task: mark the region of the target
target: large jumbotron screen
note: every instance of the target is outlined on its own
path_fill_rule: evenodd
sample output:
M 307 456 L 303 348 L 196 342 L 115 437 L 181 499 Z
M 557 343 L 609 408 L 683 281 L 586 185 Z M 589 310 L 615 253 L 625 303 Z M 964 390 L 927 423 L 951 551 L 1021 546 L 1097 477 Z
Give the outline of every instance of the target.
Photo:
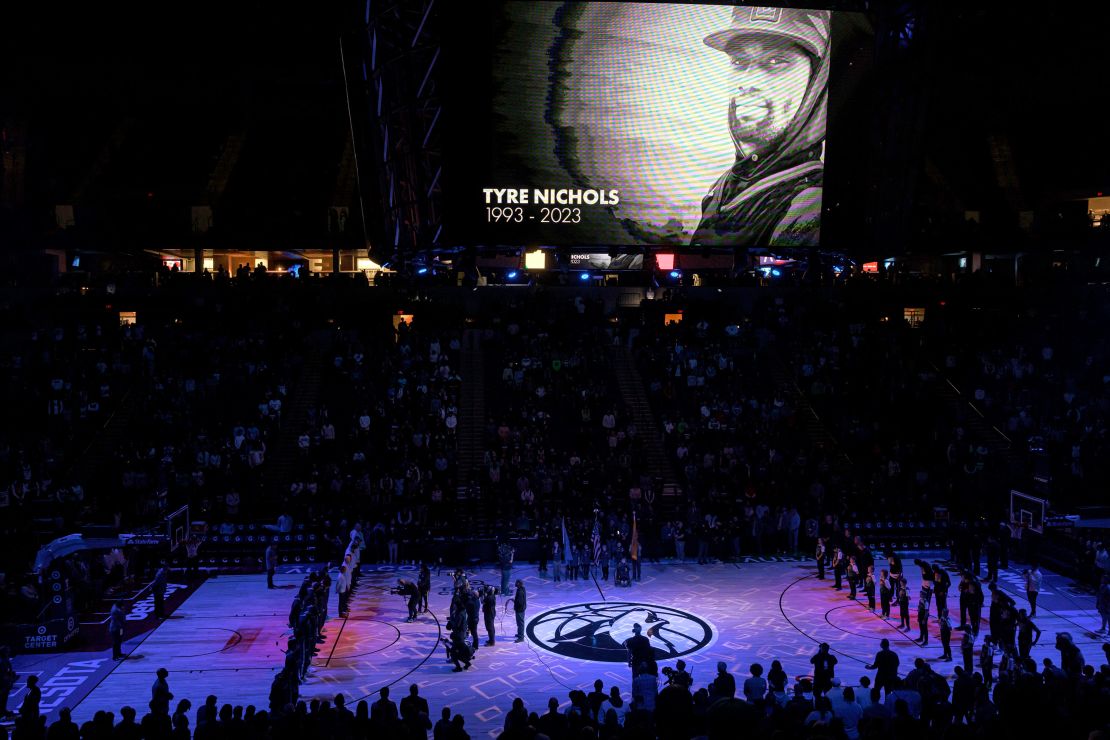
M 808 246 L 819 243 L 828 143 L 830 97 L 837 87 L 835 56 L 846 43 L 856 43 L 864 25 L 857 14 L 767 7 L 615 2 L 509 2 L 498 5 L 479 37 L 448 32 L 448 61 L 456 78 L 451 118 L 466 137 L 453 145 L 464 150 L 451 182 L 452 216 L 466 242 L 512 244 L 717 247 Z

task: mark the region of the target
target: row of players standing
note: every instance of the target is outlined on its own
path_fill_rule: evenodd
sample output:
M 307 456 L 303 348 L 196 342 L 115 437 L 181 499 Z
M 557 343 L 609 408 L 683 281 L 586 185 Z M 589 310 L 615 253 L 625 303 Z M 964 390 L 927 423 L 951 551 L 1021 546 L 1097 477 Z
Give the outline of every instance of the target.
M 306 681 L 313 657 L 319 650 L 319 644 L 324 642 L 324 626 L 328 619 L 328 599 L 332 584 L 332 580 L 328 573 L 329 564 L 306 575 L 290 608 L 289 623 L 292 633 L 287 642 L 284 665 L 273 681 L 270 694 L 270 707 L 272 712 L 279 714 L 297 703 L 300 684 Z
M 287 643 L 284 667 L 274 678 L 270 694 L 270 708 L 276 715 L 296 705 L 299 685 L 307 680 L 313 656 L 318 652 L 320 644 L 324 642 L 325 625 L 328 619 L 328 603 L 333 581 L 329 573 L 331 563 L 326 563 L 323 567 L 306 575 L 291 605 L 288 623 L 293 632 Z M 341 617 L 348 617 L 350 599 L 358 588 L 361 557 L 365 544 L 360 525 L 356 524 L 350 533 L 348 545 L 343 555 L 334 584 L 334 589 L 338 598 L 338 612 Z M 277 563 L 277 546 L 271 544 L 265 555 L 268 588 L 274 588 L 273 578 Z
M 846 580 L 850 591 L 847 599 L 855 601 L 860 590 L 865 594 L 869 610 L 876 611 L 876 596 L 884 619 L 890 618 L 892 603 L 899 607 L 899 629 L 910 631 L 910 589 L 900 556 L 895 551 L 886 554 L 887 568 L 882 568 L 876 578 L 874 555 L 858 536 L 850 541 L 827 549 L 823 538 L 818 539 L 815 555 L 819 579 L 824 580 L 826 568 L 832 568 L 835 580 L 834 589 L 841 591 Z M 916 642 L 924 647 L 929 644 L 929 626 L 931 603 L 935 596 L 943 660 L 952 660 L 951 641 L 953 629 L 962 630 L 961 650 L 965 663 L 969 663 L 980 633 L 985 596 L 982 582 L 970 568 L 961 570 L 959 585 L 959 624 L 954 627 L 947 602 L 953 581 L 942 563 L 915 559 L 913 564 L 921 570 L 921 585 L 916 606 L 919 635 Z M 1040 639 L 1041 631 L 1033 621 L 1041 576 L 1035 562 L 1026 572 L 1027 592 L 1032 612 L 1017 608 L 1016 602 L 999 588 L 996 584 L 998 560 L 992 557 L 988 565 L 988 588 L 991 599 L 989 617 L 990 633 L 984 641 L 982 652 L 989 656 L 997 648 L 1005 655 L 1025 659 Z

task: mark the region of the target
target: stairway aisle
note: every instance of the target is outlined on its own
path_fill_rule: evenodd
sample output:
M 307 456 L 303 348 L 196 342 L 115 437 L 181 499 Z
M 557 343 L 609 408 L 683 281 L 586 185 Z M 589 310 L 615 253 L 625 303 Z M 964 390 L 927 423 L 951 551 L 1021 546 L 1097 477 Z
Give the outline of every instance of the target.
M 313 333 L 306 341 L 306 353 L 299 377 L 294 382 L 292 395 L 283 405 L 280 433 L 277 438 L 271 441 L 266 452 L 266 468 L 263 476 L 265 491 L 276 494 L 281 491 L 287 491 L 300 460 L 297 447 L 297 440 L 307 423 L 310 409 L 319 403 L 324 354 L 328 348 L 332 330 L 324 329 Z
M 483 440 L 486 418 L 485 391 L 485 363 L 480 330 L 468 329 L 464 332 L 461 355 L 461 368 L 462 384 L 460 393 L 456 459 L 457 481 L 457 498 L 462 501 L 471 497 L 471 484 L 480 480 L 480 473 L 484 458 Z M 476 536 L 488 536 L 492 528 L 484 500 L 480 497 L 459 508 L 470 513 L 472 530 Z
M 654 479 L 663 481 L 661 493 L 663 503 L 676 500 L 684 492 L 667 455 L 662 436 L 649 403 L 643 382 L 628 348 L 623 346 L 614 346 L 609 348 L 611 364 L 623 402 L 630 411 L 642 442 L 647 471 Z
M 935 375 L 932 389 L 934 396 L 945 408 L 950 419 L 957 420 L 967 432 L 970 440 L 986 448 L 1003 462 L 1005 469 L 1011 476 L 1020 476 L 1026 471 L 1026 462 L 1017 451 L 1008 437 L 988 420 L 976 405 L 955 386 L 936 365 L 932 365 Z
M 805 394 L 801 391 L 788 367 L 773 347 L 766 347 L 760 353 L 760 359 L 774 381 L 776 386 L 788 399 L 811 442 L 832 453 L 832 460 L 845 473 L 853 467 L 852 459 L 845 453 L 834 436 L 830 433 Z
M 142 411 L 140 399 L 143 394 L 133 388 L 125 394 L 102 428 L 74 462 L 68 477 L 95 492 L 106 491 L 117 487 L 120 481 L 111 477 L 119 451 L 125 446 L 124 441 L 128 440 L 133 418 Z

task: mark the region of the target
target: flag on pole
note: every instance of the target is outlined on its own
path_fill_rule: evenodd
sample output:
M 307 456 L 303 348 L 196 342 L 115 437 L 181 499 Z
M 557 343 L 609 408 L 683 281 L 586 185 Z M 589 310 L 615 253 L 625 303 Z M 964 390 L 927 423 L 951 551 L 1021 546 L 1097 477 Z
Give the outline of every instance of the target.
M 566 564 L 569 560 L 571 553 L 570 541 L 565 524 L 565 516 L 561 521 L 563 548 L 563 563 Z
M 595 520 L 593 526 L 591 538 L 591 543 L 593 556 L 592 560 L 594 565 L 598 565 L 601 558 L 601 540 L 600 525 L 597 517 L 595 513 Z
M 637 524 L 635 512 L 633 512 L 633 516 L 632 531 L 630 549 L 630 556 L 632 560 L 639 560 L 639 548 Z

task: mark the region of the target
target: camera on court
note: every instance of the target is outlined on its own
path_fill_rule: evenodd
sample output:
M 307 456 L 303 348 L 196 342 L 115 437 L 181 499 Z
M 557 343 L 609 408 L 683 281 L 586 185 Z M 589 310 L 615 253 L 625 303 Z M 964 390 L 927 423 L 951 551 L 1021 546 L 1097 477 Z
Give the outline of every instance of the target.
M 394 586 L 390 588 L 389 593 L 395 595 L 407 596 L 412 596 L 418 593 L 418 590 L 415 583 L 402 579 Z

